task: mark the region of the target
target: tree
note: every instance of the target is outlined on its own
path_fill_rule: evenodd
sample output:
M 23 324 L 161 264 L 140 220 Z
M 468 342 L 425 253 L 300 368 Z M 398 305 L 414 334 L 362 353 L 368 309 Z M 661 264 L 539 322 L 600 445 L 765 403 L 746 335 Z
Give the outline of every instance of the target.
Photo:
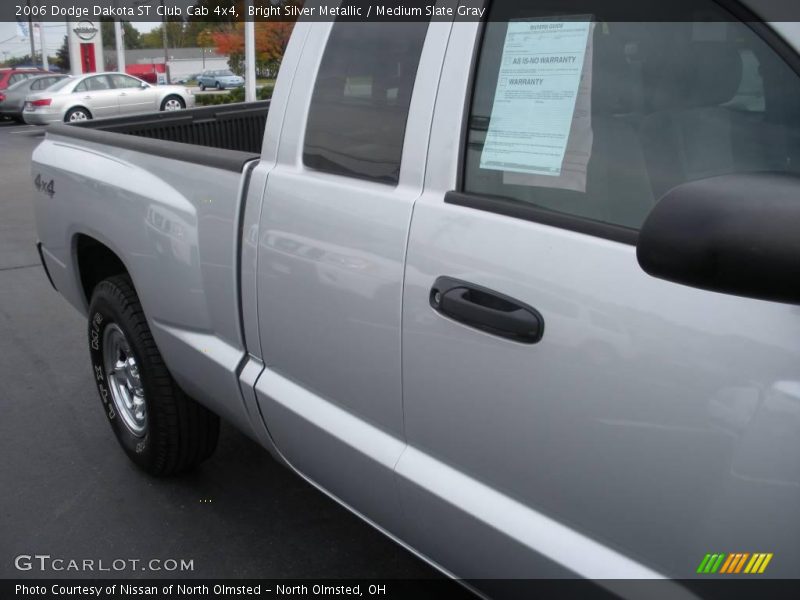
M 205 22 L 172 20 L 167 22 L 166 26 L 168 45 L 171 48 L 179 48 L 194 47 L 197 42 L 197 37 L 203 30 L 208 29 L 210 24 L 215 29 L 219 27 L 219 24 L 211 24 Z M 141 41 L 142 47 L 149 48 L 159 48 L 163 47 L 163 41 L 162 34 L 164 27 L 163 23 L 147 33 L 141 35 Z
M 16 56 L 8 58 L 1 64 L 5 67 L 32 66 L 43 66 L 41 53 L 37 52 L 32 60 L 30 53 L 23 56 Z M 55 63 L 55 57 L 48 57 L 49 63 L 54 66 Z
M 262 72 L 266 70 L 272 72 L 276 71 L 285 52 L 294 23 L 278 21 L 260 21 L 255 24 L 256 70 Z M 244 69 L 244 23 L 235 23 L 231 31 L 213 33 L 212 35 L 217 53 L 229 56 L 229 66 L 235 72 L 241 74 Z
M 138 49 L 142 48 L 141 33 L 129 22 L 123 21 L 124 44 L 126 49 Z M 104 48 L 108 49 L 112 49 L 116 48 L 116 37 L 114 23 L 113 19 L 107 18 L 101 18 L 101 32 Z
M 213 47 L 215 44 L 213 35 L 211 29 L 205 27 L 197 36 L 196 41 L 197 45 L 202 48 L 206 48 Z
M 68 43 L 68 37 L 64 36 L 63 44 L 58 50 L 56 54 L 55 60 L 53 62 L 54 65 L 65 71 L 69 71 L 71 67 L 70 66 L 70 59 Z
M 8 67 L 27 66 L 32 66 L 37 64 L 38 56 L 32 59 L 30 54 L 22 56 L 17 56 L 9 58 L 4 62 Z

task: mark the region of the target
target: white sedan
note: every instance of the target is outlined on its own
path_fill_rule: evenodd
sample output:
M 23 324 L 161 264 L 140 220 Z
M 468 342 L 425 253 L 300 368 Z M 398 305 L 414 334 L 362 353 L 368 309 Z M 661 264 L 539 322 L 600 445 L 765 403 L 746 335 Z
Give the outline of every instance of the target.
M 46 91 L 28 96 L 25 101 L 23 117 L 27 124 L 44 125 L 54 122 L 66 122 L 158 111 L 171 111 L 194 107 L 195 99 L 191 90 L 183 86 L 153 86 L 139 79 L 123 73 L 94 73 L 68 78 L 50 87 Z

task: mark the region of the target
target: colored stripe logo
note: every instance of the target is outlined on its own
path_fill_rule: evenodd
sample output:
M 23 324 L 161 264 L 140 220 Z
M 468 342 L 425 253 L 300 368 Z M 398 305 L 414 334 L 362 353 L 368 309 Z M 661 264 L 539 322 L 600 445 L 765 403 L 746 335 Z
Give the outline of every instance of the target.
M 773 553 L 709 553 L 704 556 L 695 573 L 702 574 L 760 574 L 764 572 L 773 557 Z

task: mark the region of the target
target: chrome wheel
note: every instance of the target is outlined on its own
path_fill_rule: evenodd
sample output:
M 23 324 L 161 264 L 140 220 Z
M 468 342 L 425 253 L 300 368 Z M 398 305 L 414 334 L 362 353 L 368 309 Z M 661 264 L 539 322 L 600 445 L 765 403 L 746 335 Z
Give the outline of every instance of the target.
M 84 111 L 78 110 L 74 111 L 69 115 L 68 120 L 71 122 L 87 120 L 88 116 Z
M 116 411 L 121 417 L 127 428 L 137 437 L 144 437 L 147 421 L 147 412 L 144 392 L 139 371 L 139 367 L 125 335 L 117 325 L 112 323 L 106 327 L 103 336 L 103 361 L 110 392 Z
M 183 104 L 179 99 L 175 98 L 170 98 L 165 101 L 164 106 L 164 111 L 174 111 L 183 109 Z

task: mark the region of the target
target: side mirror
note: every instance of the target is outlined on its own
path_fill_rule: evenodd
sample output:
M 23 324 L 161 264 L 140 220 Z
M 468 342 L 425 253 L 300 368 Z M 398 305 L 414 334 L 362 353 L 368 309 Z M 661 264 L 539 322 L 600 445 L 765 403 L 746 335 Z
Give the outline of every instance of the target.
M 638 262 L 644 271 L 655 277 L 698 288 L 729 294 L 771 301 L 800 304 L 800 177 L 785 174 L 760 173 L 725 175 L 687 183 L 676 187 L 667 193 L 650 213 L 640 231 L 637 247 Z

